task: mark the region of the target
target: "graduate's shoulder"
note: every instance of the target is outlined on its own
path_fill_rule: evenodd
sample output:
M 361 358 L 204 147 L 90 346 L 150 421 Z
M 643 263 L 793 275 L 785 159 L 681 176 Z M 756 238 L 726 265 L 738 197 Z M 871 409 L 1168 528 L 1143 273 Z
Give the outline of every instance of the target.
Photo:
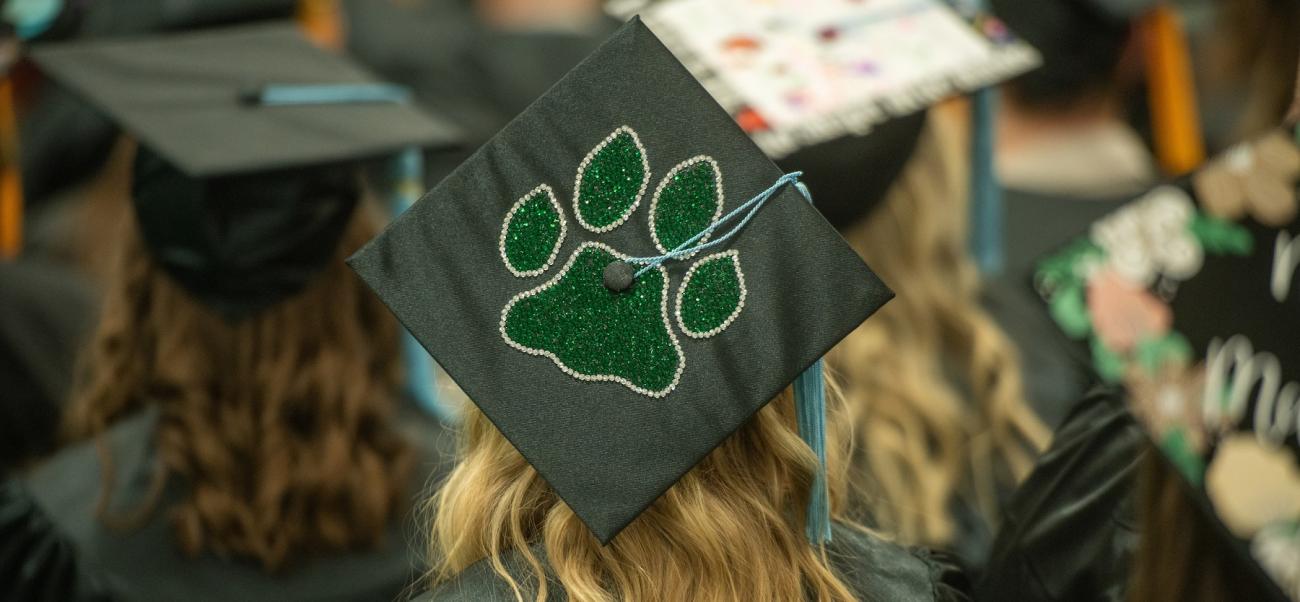
M 834 528 L 832 541 L 827 547 L 827 555 L 840 578 L 863 600 L 875 600 L 960 602 L 968 600 L 969 589 L 963 572 L 956 564 L 945 556 L 922 549 L 903 546 L 864 530 L 850 526 L 836 524 Z

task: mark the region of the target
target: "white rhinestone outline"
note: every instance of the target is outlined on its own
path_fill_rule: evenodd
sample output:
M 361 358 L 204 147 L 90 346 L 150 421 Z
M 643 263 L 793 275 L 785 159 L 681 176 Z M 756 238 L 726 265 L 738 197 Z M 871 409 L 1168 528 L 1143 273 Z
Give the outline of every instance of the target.
M 647 189 L 651 175 L 647 152 L 635 130 L 627 125 L 622 125 L 612 132 L 586 155 L 580 164 L 576 174 L 573 196 L 573 205 L 576 221 L 586 229 L 597 234 L 612 231 L 628 221 L 639 207 Z M 621 217 L 613 222 L 603 227 L 594 227 L 586 221 L 581 210 L 581 183 L 586 169 L 597 154 L 622 133 L 629 133 L 641 155 L 643 171 L 642 183 L 634 201 L 625 211 Z
M 725 201 L 720 165 L 715 159 L 707 155 L 698 155 L 676 165 L 662 178 L 653 195 L 649 209 L 649 226 L 650 234 L 656 248 L 662 253 L 667 253 L 671 251 L 662 244 L 657 234 L 656 227 L 656 221 L 657 209 L 661 195 L 673 176 L 685 169 L 700 162 L 708 162 L 711 166 L 716 189 L 716 208 L 708 224 L 714 224 L 721 217 Z M 711 235 L 712 231 L 706 231 L 705 235 L 695 242 L 700 243 L 706 242 Z M 686 259 L 696 254 L 692 253 L 681 256 L 679 259 Z
M 716 335 L 727 329 L 739 316 L 745 305 L 747 294 L 747 288 L 743 271 L 740 264 L 738 250 L 733 249 L 713 254 L 700 259 L 689 268 L 679 287 L 676 301 L 675 314 L 677 322 L 681 329 L 687 336 L 697 339 L 706 339 Z M 740 296 L 736 309 L 718 327 L 702 333 L 693 331 L 686 326 L 681 314 L 684 295 L 697 268 L 709 262 L 720 260 L 730 255 L 732 265 L 735 270 L 739 286 Z
M 552 187 L 547 184 L 541 184 L 524 195 L 514 203 L 503 221 L 499 242 L 499 252 L 505 266 L 514 276 L 522 278 L 540 275 L 548 270 L 554 263 L 567 236 L 567 220 L 563 209 Z M 506 240 L 511 222 L 516 213 L 528 199 L 543 191 L 545 191 L 560 220 L 560 232 L 546 262 L 538 269 L 522 271 L 515 268 L 506 254 Z
M 509 301 L 502 311 L 499 326 L 499 332 L 507 344 L 518 350 L 531 355 L 547 357 L 566 374 L 579 380 L 593 382 L 615 382 L 621 384 L 635 392 L 654 398 L 663 398 L 677 388 L 686 363 L 686 357 L 672 326 L 668 308 L 669 291 L 671 284 L 667 270 L 661 266 L 657 266 L 664 280 L 664 285 L 660 303 L 662 320 L 678 359 L 677 368 L 671 383 L 661 390 L 653 391 L 637 386 L 621 376 L 611 375 L 589 375 L 580 373 L 564 364 L 554 353 L 546 350 L 530 348 L 511 339 L 506 332 L 506 325 L 510 311 L 518 301 L 539 294 L 555 285 L 566 275 L 583 251 L 589 248 L 598 247 L 625 261 L 629 256 L 617 251 L 605 243 L 589 240 L 578 247 L 555 277 L 540 286 L 517 294 Z

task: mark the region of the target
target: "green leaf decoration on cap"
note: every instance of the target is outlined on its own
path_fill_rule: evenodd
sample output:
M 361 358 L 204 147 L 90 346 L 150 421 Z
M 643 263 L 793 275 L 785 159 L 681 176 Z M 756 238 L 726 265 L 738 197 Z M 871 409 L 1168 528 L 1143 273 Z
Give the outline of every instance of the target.
M 633 213 L 643 197 L 649 181 L 650 171 L 646 153 L 637 134 L 629 126 L 622 126 L 613 132 L 586 156 L 579 167 L 575 183 L 574 209 L 578 222 L 591 231 L 597 233 L 608 232 L 623 224 Z
M 747 293 L 742 272 L 738 260 L 738 253 L 733 250 L 705 257 L 694 264 L 689 270 L 680 289 L 677 304 L 677 317 L 682 330 L 692 338 L 708 338 L 726 329 L 740 314 Z
M 704 156 L 696 156 L 674 167 L 663 179 L 654 193 L 650 211 L 650 226 L 652 238 L 660 252 L 667 253 L 696 235 L 720 217 L 723 203 L 723 193 L 719 167 L 714 159 Z M 707 234 L 696 242 L 703 242 L 708 239 Z
M 500 253 L 509 270 L 516 276 L 526 277 L 539 275 L 549 268 L 555 260 L 567 231 L 567 224 L 551 186 L 541 185 L 522 197 L 511 209 L 505 218 L 500 239 Z
M 1243 256 L 1248 255 L 1252 252 L 1254 240 L 1249 230 L 1240 224 L 1215 217 L 1202 213 L 1197 213 L 1189 227 L 1191 232 L 1207 251 L 1218 254 Z
M 549 358 L 561 371 L 579 380 L 616 382 L 648 397 L 663 397 L 674 391 L 687 364 L 669 313 L 669 272 L 658 266 L 633 279 L 629 287 L 607 283 L 606 269 L 630 257 L 604 243 L 587 240 L 575 249 L 559 273 L 542 285 L 514 296 L 501 311 L 500 332 L 506 344 L 526 353 Z M 599 232 L 613 229 L 632 217 L 651 174 L 636 132 L 624 125 L 597 146 L 578 169 L 573 207 L 578 220 L 588 229 Z M 711 225 L 722 212 L 723 201 L 721 168 L 713 158 L 701 155 L 680 163 L 666 174 L 656 193 L 649 220 L 649 238 L 663 252 L 680 244 Z M 738 250 L 727 250 L 700 259 L 686 271 L 675 302 L 677 323 L 686 335 L 700 340 L 724 331 L 740 315 L 747 293 Z M 499 249 L 506 267 L 516 276 L 534 276 L 549 271 L 566 235 L 564 210 L 549 186 L 541 185 L 519 199 L 505 216 Z

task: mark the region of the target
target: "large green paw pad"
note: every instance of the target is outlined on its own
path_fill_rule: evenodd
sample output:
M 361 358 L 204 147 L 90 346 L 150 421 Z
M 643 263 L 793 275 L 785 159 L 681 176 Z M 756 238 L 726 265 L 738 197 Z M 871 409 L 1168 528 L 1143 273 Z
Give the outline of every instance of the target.
M 549 269 L 558 254 L 567 232 L 567 224 L 561 207 L 550 186 L 543 184 L 526 194 L 512 206 L 504 221 L 499 244 L 501 257 L 512 274 L 519 277 L 527 277 L 539 275 Z
M 737 251 L 731 250 L 699 259 L 688 271 L 679 290 L 676 311 L 677 320 L 684 333 L 693 338 L 709 338 L 725 330 L 739 315 L 743 308 L 747 292 L 742 271 L 739 264 Z
M 582 380 L 618 382 L 637 392 L 653 397 L 666 396 L 676 385 L 684 366 L 684 356 L 667 318 L 667 271 L 662 268 L 651 270 L 637 279 L 631 289 L 616 294 L 604 286 L 604 269 L 609 263 L 627 258 L 602 243 L 588 242 L 576 250 L 558 276 L 540 287 L 519 294 L 507 304 L 502 313 L 501 332 L 508 344 L 526 353 L 548 357 L 565 373 Z
M 623 224 L 633 213 L 643 197 L 650 178 L 650 170 L 645 150 L 634 130 L 627 126 L 622 126 L 614 131 L 591 151 L 581 163 L 576 176 L 574 206 L 577 221 L 591 232 L 602 233 L 612 230 Z

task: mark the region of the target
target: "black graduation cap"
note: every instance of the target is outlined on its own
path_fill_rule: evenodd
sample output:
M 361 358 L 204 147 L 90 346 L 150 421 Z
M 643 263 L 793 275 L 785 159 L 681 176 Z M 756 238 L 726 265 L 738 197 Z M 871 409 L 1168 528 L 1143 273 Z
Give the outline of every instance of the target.
M 1188 482 L 1198 504 L 1217 521 L 1228 545 L 1263 570 L 1257 576 L 1278 586 L 1276 599 L 1300 600 L 1300 452 L 1300 406 L 1300 277 L 1300 210 L 1300 132 L 1279 131 L 1237 147 L 1191 175 L 1149 191 L 1091 226 L 1089 234 L 1042 261 L 1036 279 L 1058 325 L 1090 347 L 1097 371 L 1108 380 L 1128 386 L 1133 411 L 1154 442 Z
M 133 199 L 143 236 L 153 255 L 181 285 L 213 308 L 232 318 L 245 316 L 299 290 L 330 255 L 359 195 L 355 174 L 341 165 L 384 156 L 409 148 L 444 146 L 457 141 L 455 128 L 405 104 L 402 90 L 383 84 L 345 58 L 316 48 L 291 25 L 276 23 L 164 36 L 90 41 L 38 47 L 33 56 L 44 71 L 91 102 L 138 139 L 141 146 L 135 168 Z
M 677 480 L 892 295 L 799 192 L 646 27 L 635 18 L 352 259 L 350 264 L 602 542 L 608 542 Z M 715 245 L 655 265 L 649 259 L 675 249 L 692 249 L 706 239 Z M 700 241 L 691 237 L 727 216 Z

